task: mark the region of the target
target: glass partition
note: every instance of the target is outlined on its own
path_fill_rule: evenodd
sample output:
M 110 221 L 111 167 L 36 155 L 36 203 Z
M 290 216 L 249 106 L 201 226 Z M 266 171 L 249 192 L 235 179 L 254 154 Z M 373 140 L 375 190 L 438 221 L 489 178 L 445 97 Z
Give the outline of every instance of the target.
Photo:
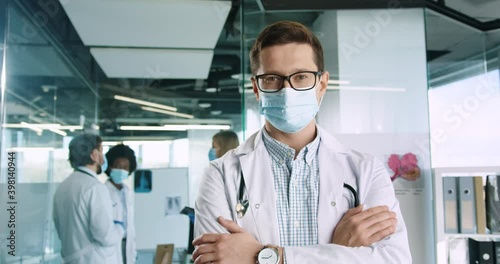
M 485 33 L 472 28 L 433 12 L 427 11 L 427 35 L 429 78 L 429 97 L 432 156 L 433 167 L 497 166 L 500 164 L 498 150 L 500 143 L 497 135 L 499 119 L 497 106 L 500 102 L 498 82 L 498 68 L 495 63 L 498 57 L 497 47 L 495 47 L 494 33 Z
M 0 230 L 2 241 L 15 231 L 15 257 L 8 253 L 13 249 L 2 247 L 0 262 L 6 263 L 25 262 L 59 263 L 60 242 L 55 232 L 52 220 L 52 197 L 59 183 L 69 175 L 72 170 L 68 161 L 68 143 L 73 136 L 84 131 L 92 131 L 98 116 L 98 100 L 96 87 L 80 72 L 78 67 L 68 53 L 59 35 L 53 33 L 53 22 L 61 18 L 60 14 L 38 13 L 38 17 L 31 14 L 32 4 L 27 2 L 23 3 L 12 1 L 8 5 L 5 41 L 5 63 L 4 90 L 5 100 L 1 107 L 3 115 L 1 151 L 2 155 L 1 170 L 2 198 L 8 197 L 15 207 L 15 226 L 1 225 Z M 1 206 L 4 213 L 12 204 L 3 204 Z M 14 196 L 9 195 L 8 190 L 15 190 Z M 2 214 L 2 221 L 6 220 L 7 214 Z
M 68 146 L 73 137 L 84 132 L 98 134 L 102 137 L 104 153 L 119 142 L 129 145 L 135 152 L 139 169 L 153 169 L 158 172 L 152 177 L 171 176 L 181 170 L 179 180 L 188 179 L 189 186 L 166 188 L 166 195 L 180 195 L 185 198 L 180 206 L 193 206 L 200 178 L 209 162 L 208 152 L 212 145 L 212 136 L 220 130 L 231 129 L 241 134 L 241 96 L 235 76 L 240 73 L 240 41 L 238 29 L 233 26 L 239 9 L 232 10 L 229 1 L 159 1 L 135 3 L 115 3 L 98 1 L 81 5 L 79 1 L 35 1 L 7 0 L 0 3 L 0 12 L 6 8 L 5 16 L 0 16 L 0 33 L 6 44 L 1 50 L 5 63 L 2 76 L 1 123 L 0 209 L 6 213 L 4 199 L 8 194 L 9 170 L 15 162 L 16 213 L 16 256 L 10 256 L 5 246 L 0 247 L 0 263 L 61 263 L 60 251 L 61 243 L 54 229 L 52 218 L 53 195 L 58 187 L 73 171 L 68 161 Z M 180 240 L 176 232 L 172 235 L 152 242 L 156 238 L 148 237 L 143 242 L 148 245 Z M 0 241 L 7 241 L 10 230 L 7 225 L 0 224 Z M 153 246 L 141 249 L 146 259 Z M 134 174 L 124 182 L 133 188 Z M 1 213 L 0 222 L 7 223 L 9 215 Z M 201 25 L 192 16 L 209 21 Z M 98 177 L 103 182 L 109 179 L 104 173 Z M 14 162 L 8 160 L 9 155 L 16 157 Z M 165 203 L 161 198 L 156 206 Z M 95 10 L 103 11 L 96 15 Z

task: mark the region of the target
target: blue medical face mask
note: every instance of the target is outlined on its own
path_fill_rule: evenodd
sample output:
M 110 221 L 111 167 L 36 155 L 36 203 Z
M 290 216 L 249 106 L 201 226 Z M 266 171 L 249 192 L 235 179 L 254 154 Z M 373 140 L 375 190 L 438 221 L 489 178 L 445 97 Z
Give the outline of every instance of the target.
M 261 114 L 276 128 L 283 132 L 292 134 L 300 131 L 306 127 L 313 119 L 319 110 L 319 106 L 316 97 L 316 88 L 305 91 L 298 91 L 291 88 L 284 88 L 275 93 L 260 93 L 260 98 L 259 102 Z
M 110 176 L 114 183 L 119 184 L 123 183 L 122 182 L 128 178 L 129 172 L 125 170 L 121 169 L 111 169 Z
M 101 164 L 101 168 L 102 172 L 105 172 L 107 170 L 108 166 L 108 162 L 106 157 L 107 156 L 103 154 L 103 164 Z
M 209 162 L 210 161 L 217 159 L 216 155 L 216 151 L 215 148 L 211 148 L 208 153 Z

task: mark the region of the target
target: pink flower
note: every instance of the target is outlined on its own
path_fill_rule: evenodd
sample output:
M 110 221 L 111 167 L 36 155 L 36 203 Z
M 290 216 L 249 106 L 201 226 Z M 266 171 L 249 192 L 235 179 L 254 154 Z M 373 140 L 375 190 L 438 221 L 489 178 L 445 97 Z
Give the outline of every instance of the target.
M 394 171 L 394 175 L 390 178 L 393 182 L 398 176 L 410 181 L 415 181 L 420 175 L 420 168 L 418 167 L 418 163 L 417 159 L 415 155 L 411 153 L 406 153 L 408 154 L 403 155 L 402 159 L 400 160 L 398 155 L 394 154 L 391 155 L 388 160 L 388 165 L 391 170 Z

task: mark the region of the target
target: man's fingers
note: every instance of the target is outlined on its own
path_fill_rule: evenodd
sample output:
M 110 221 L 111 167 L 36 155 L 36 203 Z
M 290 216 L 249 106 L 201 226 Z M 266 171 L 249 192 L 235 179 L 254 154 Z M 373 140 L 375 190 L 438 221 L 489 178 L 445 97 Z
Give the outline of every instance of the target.
M 192 244 L 195 246 L 208 243 L 215 243 L 219 238 L 222 234 L 204 234 L 193 240 Z
M 220 225 L 227 229 L 230 233 L 241 233 L 245 232 L 245 230 L 239 226 L 238 225 L 238 224 L 230 220 L 227 220 L 222 217 L 218 217 L 218 219 L 217 219 Z
M 374 234 L 369 238 L 372 242 L 373 243 L 379 241 L 388 237 L 393 234 L 396 230 L 396 225 L 391 225 L 386 228 Z
M 364 219 L 361 225 L 363 227 L 369 228 L 373 228 L 377 226 L 377 224 L 382 223 L 386 223 L 386 226 L 382 227 L 385 228 L 389 225 L 390 225 L 392 219 L 396 219 L 396 215 L 393 211 L 390 211 L 386 212 L 380 212 Z
M 192 255 L 193 260 L 195 260 L 198 256 L 209 253 L 214 253 L 216 252 L 216 248 L 215 244 L 204 244 L 197 246 L 193 252 Z
M 356 207 L 348 210 L 343 217 L 345 219 L 347 219 L 353 216 L 362 212 L 363 208 L 363 204 L 361 204 Z
M 196 257 L 196 259 L 194 255 L 193 254 L 193 259 L 195 264 L 199 264 L 214 263 L 218 263 L 217 260 L 217 255 L 214 253 L 206 253 L 208 254 L 203 254 Z
M 368 220 L 364 223 L 370 225 L 367 225 L 368 233 L 370 235 L 385 229 L 390 226 L 396 226 L 397 224 L 397 219 L 395 213 L 391 212 L 389 213 L 381 213 L 376 216 L 372 217 L 368 222 Z
M 388 212 L 389 210 L 389 208 L 388 207 L 384 205 L 385 206 L 378 206 L 370 208 L 354 216 L 358 222 L 366 219 L 374 215 L 384 212 Z

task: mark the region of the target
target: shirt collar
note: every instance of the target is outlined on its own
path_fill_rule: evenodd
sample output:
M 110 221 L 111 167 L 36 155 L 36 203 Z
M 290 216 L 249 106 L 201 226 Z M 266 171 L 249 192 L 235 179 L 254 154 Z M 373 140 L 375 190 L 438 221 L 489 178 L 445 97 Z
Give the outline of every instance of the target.
M 269 135 L 267 131 L 263 127 L 263 140 L 266 147 L 272 159 L 279 163 L 284 163 L 288 160 L 292 160 L 295 155 L 295 150 L 291 148 L 287 145 L 283 143 L 278 141 Z M 312 165 L 312 160 L 316 157 L 317 151 L 319 147 L 320 138 L 320 130 L 316 128 L 317 134 L 314 140 L 301 149 L 297 157 L 300 158 L 305 152 L 305 160 L 308 165 Z
M 94 177 L 97 178 L 97 174 L 92 170 L 84 166 L 80 166 L 76 168 L 78 169 L 76 170 L 79 170 L 84 171 L 88 173 Z

